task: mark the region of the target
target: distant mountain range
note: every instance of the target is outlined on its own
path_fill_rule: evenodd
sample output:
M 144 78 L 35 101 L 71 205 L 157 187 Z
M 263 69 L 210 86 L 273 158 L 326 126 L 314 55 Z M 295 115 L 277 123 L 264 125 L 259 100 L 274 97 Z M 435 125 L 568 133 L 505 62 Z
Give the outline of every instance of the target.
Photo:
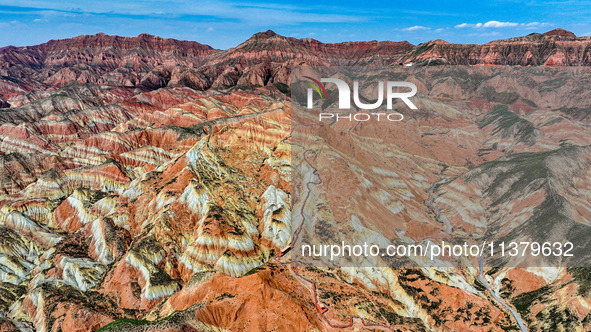
M 134 37 L 109 36 L 102 33 L 60 40 L 54 40 L 35 46 L 17 47 L 11 46 L 0 48 L 0 99 L 0 107 L 8 107 L 7 99 L 14 99 L 30 90 L 65 86 L 76 83 L 91 83 L 152 89 L 168 86 L 185 86 L 200 90 L 273 85 L 289 84 L 289 68 L 294 65 L 358 65 L 387 66 L 412 63 L 416 65 L 507 65 L 586 66 L 591 65 L 591 37 L 577 37 L 571 32 L 561 29 L 556 29 L 543 34 L 535 33 L 522 37 L 494 41 L 484 44 L 452 44 L 438 39 L 414 46 L 405 41 L 323 43 L 313 39 L 297 39 L 279 35 L 270 30 L 256 34 L 233 49 L 219 50 L 197 42 L 173 40 L 144 34 Z M 23 104 L 16 100 L 11 103 Z

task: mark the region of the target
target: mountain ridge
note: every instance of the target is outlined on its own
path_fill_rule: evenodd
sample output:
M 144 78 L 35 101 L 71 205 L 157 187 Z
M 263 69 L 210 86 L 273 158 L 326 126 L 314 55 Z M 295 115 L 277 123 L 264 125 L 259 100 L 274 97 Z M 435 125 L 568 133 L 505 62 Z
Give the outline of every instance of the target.
M 476 43 L 453 43 L 440 39 L 434 39 L 415 45 L 405 40 L 399 41 L 386 40 L 382 41 L 373 40 L 361 41 L 323 42 L 313 38 L 302 38 L 288 37 L 281 35 L 270 29 L 263 32 L 258 32 L 254 34 L 248 39 L 245 42 L 251 39 L 263 39 L 277 36 L 288 39 L 329 45 L 336 44 L 343 44 L 384 43 L 407 43 L 413 46 L 417 46 L 439 40 L 449 44 L 460 45 L 485 45 L 489 43 L 518 40 L 534 36 L 538 36 L 566 40 L 581 40 L 590 41 L 591 37 L 585 36 L 577 36 L 572 32 L 561 28 L 557 28 L 543 33 L 534 32 L 527 35 L 494 40 L 482 44 Z M 111 35 L 101 32 L 94 34 L 88 34 L 80 35 L 68 38 L 56 39 L 51 39 L 46 42 L 38 44 L 22 46 L 8 45 L 0 47 L 0 55 L 8 50 L 25 49 L 40 47 L 45 47 L 65 42 L 81 40 L 102 40 L 111 39 L 121 41 L 130 41 L 139 40 L 148 41 L 153 40 L 162 41 L 166 43 L 171 43 L 188 45 L 192 44 L 200 46 L 200 48 L 221 51 L 225 49 L 217 49 L 209 45 L 196 41 L 162 37 L 146 33 L 142 33 L 136 36 L 129 36 Z M 226 49 L 227 50 L 235 48 L 240 44 L 232 48 Z
M 571 32 L 561 29 L 555 29 L 542 34 L 536 33 L 525 36 L 493 41 L 485 44 L 454 44 L 438 39 L 416 45 L 403 41 L 372 41 L 325 43 L 310 38 L 298 39 L 280 35 L 271 30 L 257 33 L 236 47 L 225 50 L 219 50 L 197 42 L 163 38 L 143 33 L 135 37 L 112 36 L 101 33 L 93 35 L 83 35 L 67 39 L 53 40 L 33 46 L 7 46 L 0 49 L 0 105 L 3 109 L 10 105 L 20 106 L 28 100 L 27 92 L 84 83 L 113 86 L 136 87 L 152 90 L 167 86 L 184 86 L 199 90 L 274 86 L 281 91 L 285 85 L 289 85 L 291 67 L 299 65 L 324 66 L 389 66 L 405 64 L 424 65 L 506 65 L 591 66 L 591 37 L 577 37 Z

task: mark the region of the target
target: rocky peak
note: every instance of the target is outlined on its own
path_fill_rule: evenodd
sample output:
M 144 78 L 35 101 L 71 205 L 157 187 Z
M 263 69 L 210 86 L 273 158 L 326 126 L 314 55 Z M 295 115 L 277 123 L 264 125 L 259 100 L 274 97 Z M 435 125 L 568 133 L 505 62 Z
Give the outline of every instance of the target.
M 558 39 L 567 40 L 573 40 L 577 38 L 577 37 L 573 32 L 563 29 L 559 28 L 551 30 L 543 34 L 546 36 Z
M 276 34 L 273 30 L 268 30 L 264 32 L 260 32 L 255 34 L 250 38 L 260 39 L 258 38 L 267 38 L 277 36 L 277 32 Z
M 436 39 L 434 40 L 433 40 L 427 43 L 430 43 L 428 44 L 445 45 L 449 45 L 450 43 L 442 39 Z
M 143 33 L 135 37 L 129 37 L 113 35 L 107 35 L 103 33 L 99 33 L 92 35 L 81 35 L 70 39 L 52 40 L 46 43 L 38 45 L 38 48 L 47 50 L 64 49 L 95 48 L 111 47 L 115 48 L 128 49 L 139 47 L 143 47 L 155 49 L 171 49 L 175 48 L 188 51 L 193 50 L 214 50 L 211 46 L 191 41 L 184 41 L 154 36 L 146 33 Z

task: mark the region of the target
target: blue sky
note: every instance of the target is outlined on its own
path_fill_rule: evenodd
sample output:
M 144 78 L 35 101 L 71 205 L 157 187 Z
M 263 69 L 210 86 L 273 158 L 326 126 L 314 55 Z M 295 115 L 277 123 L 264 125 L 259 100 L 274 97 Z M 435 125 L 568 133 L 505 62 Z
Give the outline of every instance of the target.
M 134 36 L 144 32 L 165 37 L 197 41 L 222 49 L 233 47 L 257 32 L 271 29 L 280 34 L 300 38 L 313 38 L 325 42 L 334 42 L 368 40 L 406 40 L 415 44 L 438 38 L 457 43 L 482 43 L 497 39 L 524 35 L 534 32 L 544 32 L 560 26 L 579 35 L 591 35 L 591 1 L 515 1 L 511 0 L 491 1 L 379 1 L 368 0 L 356 1 L 305 1 L 291 2 L 273 0 L 265 2 L 166 0 L 119 1 L 103 0 L 65 0 L 59 1 L 33 0 L 0 0 L 0 46 L 13 45 L 21 46 L 38 44 L 51 39 L 58 39 L 101 32 L 126 36 Z

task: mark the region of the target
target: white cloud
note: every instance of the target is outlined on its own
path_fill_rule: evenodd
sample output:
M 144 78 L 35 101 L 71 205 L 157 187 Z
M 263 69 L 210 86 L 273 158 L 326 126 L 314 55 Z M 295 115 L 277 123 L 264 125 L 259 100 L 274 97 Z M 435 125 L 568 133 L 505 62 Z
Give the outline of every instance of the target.
M 508 22 L 504 22 L 493 20 L 483 23 L 474 23 L 476 24 L 468 23 L 462 23 L 455 26 L 455 28 L 499 28 L 518 27 L 522 27 L 528 29 L 530 29 L 552 25 L 548 23 L 532 22 L 526 23 Z
M 416 25 L 411 27 L 405 28 L 403 28 L 402 31 L 410 31 L 425 30 L 429 30 L 430 28 L 422 26 Z
M 529 23 L 522 23 L 519 25 L 523 27 L 526 29 L 535 29 L 543 27 L 551 26 L 553 24 L 549 23 L 531 22 Z
M 483 23 L 469 24 L 471 23 L 463 23 L 456 25 L 455 28 L 479 28 L 483 26 Z
M 511 27 L 515 27 L 519 25 L 518 23 L 510 22 L 509 22 L 490 21 L 484 23 L 483 27 L 487 28 L 488 27 L 498 28 Z
M 207 30 L 207 32 L 212 32 L 216 30 L 212 27 L 208 27 Z

